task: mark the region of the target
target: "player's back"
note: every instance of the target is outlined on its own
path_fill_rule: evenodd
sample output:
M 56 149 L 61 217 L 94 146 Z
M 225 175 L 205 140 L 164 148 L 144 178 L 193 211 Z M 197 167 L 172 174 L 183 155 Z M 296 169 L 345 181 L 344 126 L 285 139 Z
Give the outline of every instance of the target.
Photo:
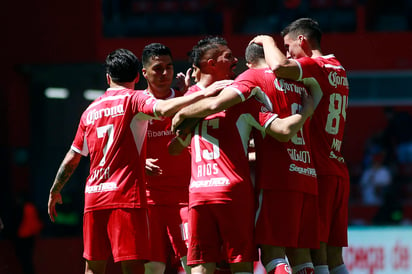
M 305 84 L 309 86 L 315 101 L 316 108 L 311 123 L 312 141 L 315 163 L 318 174 L 348 176 L 346 166 L 341 150 L 344 133 L 348 103 L 349 89 L 347 76 L 345 70 L 335 56 L 330 55 L 314 58 L 302 58 L 298 60 L 302 68 L 302 79 Z
M 153 112 L 155 101 L 153 97 L 145 95 L 142 91 L 137 91 L 126 89 L 108 89 L 105 94 L 91 104 L 82 115 L 80 124 L 72 148 L 84 155 L 90 154 L 90 173 L 87 179 L 85 193 L 85 210 L 119 207 L 138 207 L 145 204 L 144 179 L 143 165 L 145 157 L 145 137 L 147 126 L 147 120 L 154 116 Z
M 269 136 L 256 136 L 255 141 L 257 158 L 256 169 L 256 180 L 258 188 L 271 189 L 279 189 L 284 190 L 301 191 L 313 194 L 317 194 L 316 172 L 314 166 L 310 144 L 309 131 L 310 122 L 308 119 L 300 131 L 287 142 L 280 142 Z M 273 84 L 264 91 L 270 99 L 273 105 L 281 105 L 277 108 L 280 110 L 279 116 L 283 118 L 299 112 L 302 107 L 302 95 L 307 92 L 305 86 L 299 82 L 283 79 L 274 78 Z

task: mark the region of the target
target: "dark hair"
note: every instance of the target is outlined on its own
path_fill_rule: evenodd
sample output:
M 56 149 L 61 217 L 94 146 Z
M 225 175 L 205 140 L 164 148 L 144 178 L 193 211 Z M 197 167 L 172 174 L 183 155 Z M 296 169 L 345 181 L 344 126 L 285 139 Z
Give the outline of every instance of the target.
M 246 62 L 251 64 L 255 63 L 260 59 L 265 58 L 263 46 L 255 43 L 252 43 L 248 45 L 245 51 L 245 58 Z
M 107 72 L 115 83 L 121 83 L 132 82 L 136 78 L 139 72 L 140 68 L 140 63 L 137 57 L 130 51 L 126 49 L 117 49 L 108 54 L 105 63 L 106 74 Z
M 217 36 L 210 36 L 198 41 L 198 43 L 192 49 L 190 56 L 191 61 L 195 66 L 200 67 L 200 64 L 202 59 L 206 53 L 210 50 L 214 50 L 216 51 L 211 54 L 214 56 L 218 49 L 218 46 L 223 45 L 223 46 L 227 46 L 227 42 L 224 38 Z
M 167 55 L 171 57 L 171 59 L 173 59 L 171 51 L 168 47 L 160 43 L 152 43 L 150 44 L 145 46 L 142 53 L 142 60 L 143 66 L 145 66 L 149 64 L 152 57 L 158 56 L 162 56 Z
M 195 65 L 199 63 L 200 61 L 198 60 L 200 60 L 199 56 L 199 52 L 197 48 L 197 45 L 195 45 L 192 49 L 192 50 L 187 53 L 189 63 L 193 65 Z
M 320 46 L 321 40 L 322 32 L 319 26 L 318 22 L 310 18 L 301 18 L 294 21 L 283 29 L 281 32 L 282 37 L 289 34 L 291 37 L 295 38 L 299 35 L 303 35 L 309 39 L 311 41 L 317 42 L 317 46 Z

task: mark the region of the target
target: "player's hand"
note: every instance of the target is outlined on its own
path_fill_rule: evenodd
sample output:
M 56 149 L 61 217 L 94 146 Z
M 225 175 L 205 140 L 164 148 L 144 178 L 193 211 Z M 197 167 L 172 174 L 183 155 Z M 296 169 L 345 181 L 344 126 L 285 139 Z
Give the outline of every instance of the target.
M 255 37 L 249 42 L 249 45 L 253 43 L 260 44 L 258 45 L 263 45 L 263 44 L 268 42 L 273 43 L 275 43 L 274 39 L 271 36 L 267 35 L 259 35 Z
M 158 160 L 159 159 L 147 158 L 146 160 L 145 167 L 145 171 L 147 175 L 152 176 L 158 176 L 162 174 L 162 170 L 159 166 L 155 164 Z
M 185 118 L 181 115 L 181 111 L 178 111 L 173 117 L 172 119 L 171 130 L 173 133 L 177 133 L 176 132 L 179 126 L 184 120 Z
M 186 87 L 186 89 L 187 91 L 188 87 L 190 87 L 191 83 L 191 77 L 192 69 L 191 67 L 187 69 L 184 80 Z
M 62 199 L 60 192 L 55 193 L 51 192 L 50 192 L 48 204 L 48 213 L 51 220 L 53 222 L 55 221 L 55 217 L 57 217 L 57 212 L 55 207 L 57 202 L 59 204 L 63 204 Z
M 309 95 L 308 93 L 304 92 L 302 95 L 302 103 L 303 105 L 302 114 L 306 116 L 307 117 L 309 117 L 313 115 L 315 107 L 314 105 L 314 101 L 313 96 Z
M 190 73 L 188 78 L 187 79 L 188 73 L 187 71 L 185 75 L 183 72 L 178 72 L 176 76 L 176 88 L 180 91 L 184 93 L 185 93 L 190 85 Z
M 220 91 L 229 85 L 233 83 L 233 80 L 219 80 L 221 81 L 217 81 L 207 87 L 204 91 L 205 97 L 217 95 Z

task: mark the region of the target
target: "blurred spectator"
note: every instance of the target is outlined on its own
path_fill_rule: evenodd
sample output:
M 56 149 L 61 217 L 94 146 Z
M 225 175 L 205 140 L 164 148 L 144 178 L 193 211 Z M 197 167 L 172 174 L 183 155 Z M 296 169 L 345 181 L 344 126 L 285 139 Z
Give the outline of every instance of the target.
M 404 111 L 396 111 L 391 107 L 387 107 L 384 111 L 388 121 L 387 126 L 384 131 L 383 134 L 384 141 L 387 146 L 390 147 L 394 154 L 391 158 L 401 164 L 412 164 L 412 116 L 408 112 Z
M 385 156 L 384 152 L 376 152 L 372 157 L 372 164 L 369 168 L 365 169 L 364 173 L 362 174 L 360 182 L 360 186 L 362 191 L 362 198 L 364 203 L 370 205 L 381 205 L 383 202 L 386 190 L 392 182 L 392 175 L 390 169 L 385 165 L 383 163 Z
M 387 149 L 383 140 L 383 136 L 382 132 L 379 132 L 374 134 L 369 138 L 368 138 L 365 145 L 365 149 L 362 164 L 362 166 L 364 170 L 370 168 L 373 164 L 373 157 L 378 153 L 382 151 Z
M 33 259 L 36 238 L 40 233 L 43 227 L 43 224 L 39 217 L 36 206 L 29 200 L 26 193 L 21 193 L 16 198 L 13 210 L 13 217 L 10 224 L 6 224 L 5 230 L 10 228 L 9 232 L 15 247 L 16 256 L 22 268 L 24 274 L 35 274 L 35 269 Z

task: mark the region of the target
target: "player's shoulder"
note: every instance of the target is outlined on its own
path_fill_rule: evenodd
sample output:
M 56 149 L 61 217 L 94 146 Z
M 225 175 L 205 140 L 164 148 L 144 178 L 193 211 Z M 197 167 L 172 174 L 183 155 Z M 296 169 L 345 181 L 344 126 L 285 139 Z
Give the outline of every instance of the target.
M 202 90 L 202 88 L 197 84 L 190 86 L 187 91 L 184 95 L 186 96 L 198 91 Z
M 244 71 L 236 77 L 235 81 L 241 79 L 253 77 L 258 77 L 266 74 L 270 74 L 274 75 L 273 71 L 268 68 L 250 68 Z
M 320 56 L 312 59 L 321 66 L 325 68 L 328 68 L 336 70 L 345 70 L 341 63 L 333 54 L 329 54 L 329 55 Z

